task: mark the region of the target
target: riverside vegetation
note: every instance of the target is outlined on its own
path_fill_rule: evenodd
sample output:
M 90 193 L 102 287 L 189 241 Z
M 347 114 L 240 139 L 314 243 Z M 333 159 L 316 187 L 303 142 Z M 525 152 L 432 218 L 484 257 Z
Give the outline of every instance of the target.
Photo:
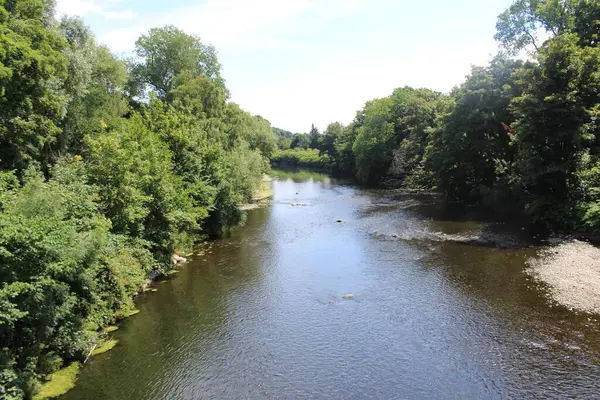
M 274 164 L 314 165 L 340 175 L 353 176 L 364 186 L 397 185 L 436 189 L 458 202 L 524 210 L 532 221 L 553 229 L 581 230 L 596 235 L 600 227 L 600 4 L 594 0 L 518 0 L 499 17 L 496 37 L 505 48 L 486 67 L 474 67 L 465 82 L 448 94 L 407 87 L 396 89 L 389 97 L 369 101 L 350 124 L 331 123 L 322 135 L 314 126 L 309 134 L 295 134 L 271 127 L 266 119 L 248 114 L 230 101 L 215 48 L 173 27 L 154 28 L 137 40 L 133 59 L 120 60 L 95 41 L 92 33 L 79 18 L 55 18 L 51 0 L 0 0 L 0 297 L 0 396 L 4 399 L 33 398 L 43 382 L 72 361 L 82 361 L 110 325 L 134 311 L 133 299 L 148 279 L 171 269 L 171 255 L 243 221 L 239 205 L 249 202 L 267 170 L 269 158 Z M 511 56 L 527 51 L 529 61 L 519 61 Z M 540 31 L 547 40 L 537 40 Z
M 217 234 L 243 220 L 238 205 L 249 202 L 268 167 L 267 159 L 275 148 L 276 138 L 267 120 L 249 115 L 230 101 L 214 48 L 171 26 L 153 29 L 137 41 L 133 60 L 117 60 L 106 47 L 96 43 L 91 32 L 79 18 L 55 19 L 52 2 L 39 0 L 0 0 L 0 243 L 0 399 L 32 398 L 46 379 L 59 386 L 70 370 L 58 376 L 51 373 L 71 362 L 84 359 L 103 334 L 103 329 L 134 310 L 132 297 L 141 290 L 147 279 L 171 269 L 171 255 L 189 248 L 204 236 Z M 41 395 L 61 393 L 53 388 L 42 391 Z

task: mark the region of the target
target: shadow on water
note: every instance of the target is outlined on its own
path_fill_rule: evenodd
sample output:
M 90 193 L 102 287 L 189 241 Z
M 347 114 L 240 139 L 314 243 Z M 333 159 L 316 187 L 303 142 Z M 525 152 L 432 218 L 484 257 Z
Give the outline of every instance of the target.
M 527 224 L 523 224 L 523 220 L 502 218 L 485 209 L 449 203 L 444 201 L 441 195 L 433 194 L 414 194 L 410 193 L 378 192 L 370 193 L 375 199 L 371 205 L 362 210 L 364 216 L 388 212 L 395 212 L 405 215 L 408 219 L 419 220 L 419 226 L 423 222 L 420 232 L 409 231 L 408 236 L 395 232 L 373 232 L 375 236 L 384 239 L 395 240 L 422 240 L 440 242 L 454 242 L 474 246 L 479 246 L 495 248 L 527 248 L 547 243 L 547 237 L 539 231 Z

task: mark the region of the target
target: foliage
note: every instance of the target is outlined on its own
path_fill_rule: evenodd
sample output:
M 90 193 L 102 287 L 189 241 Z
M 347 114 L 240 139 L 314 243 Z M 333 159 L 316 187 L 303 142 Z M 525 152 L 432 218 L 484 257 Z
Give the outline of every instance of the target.
M 516 75 L 523 89 L 522 95 L 513 99 L 512 106 L 517 118 L 515 123 L 516 137 L 515 143 L 518 149 L 516 166 L 527 212 L 537 221 L 558 223 L 565 226 L 571 224 L 573 207 L 581 196 L 577 170 L 587 142 L 593 139 L 598 132 L 597 111 L 600 101 L 600 49 L 590 47 L 579 47 L 577 35 L 565 33 L 548 42 L 540 52 L 540 66 L 520 70 Z
M 403 177 L 416 171 L 423 162 L 423 157 L 430 138 L 430 133 L 435 124 L 445 98 L 440 94 L 427 89 L 416 89 L 408 87 L 403 87 L 395 90 L 390 97 L 374 100 L 366 104 L 364 109 L 358 114 L 355 123 L 357 135 L 352 148 L 355 159 L 357 176 L 360 182 L 366 185 L 378 185 L 385 176 L 392 176 Z
M 452 94 L 455 103 L 449 112 L 442 117 L 440 127 L 434 131 L 427 155 L 427 168 L 435 177 L 436 187 L 454 199 L 467 202 L 480 200 L 485 194 L 489 195 L 498 184 L 504 191 L 503 181 L 507 179 L 508 167 L 514 159 L 514 154 L 511 137 L 514 118 L 508 107 L 513 97 L 520 92 L 512 76 L 513 72 L 522 67 L 522 63 L 502 58 L 497 58 L 486 68 L 474 67 L 464 84 L 454 89 Z
M 205 210 L 198 210 L 194 205 L 181 177 L 174 173 L 172 163 L 172 155 L 168 147 L 157 134 L 146 127 L 141 116 L 136 115 L 124 124 L 123 129 L 110 132 L 88 141 L 90 152 L 89 173 L 93 183 L 99 188 L 101 209 L 112 222 L 113 232 L 147 241 L 157 255 L 166 261 L 178 246 L 178 239 L 184 232 L 193 232 L 197 227 L 197 220 L 206 214 Z
M 277 145 L 278 149 L 282 150 L 285 149 L 290 148 L 292 139 L 293 137 L 293 133 L 279 128 L 273 127 L 273 131 L 277 139 Z
M 326 170 L 330 167 L 329 156 L 320 154 L 318 150 L 312 149 L 300 149 L 296 148 L 296 149 L 281 150 L 274 153 L 271 159 L 272 165 L 278 167 L 302 167 Z
M 270 156 L 277 147 L 277 138 L 267 120 L 249 114 L 229 101 L 215 49 L 173 27 L 155 28 L 136 42 L 136 59 L 127 63 L 114 57 L 106 47 L 97 44 L 92 33 L 80 18 L 53 19 L 53 1 L 35 0 L 0 1 L 0 308 L 0 398 L 32 398 L 40 388 L 40 382 L 69 361 L 82 359 L 99 338 L 103 328 L 135 312 L 133 299 L 148 279 L 171 268 L 171 254 L 188 248 L 207 234 L 216 234 L 244 220 L 238 205 L 248 202 L 260 184 Z
M 112 273 L 112 269 L 119 260 L 118 255 L 127 247 L 126 243 L 116 244 L 110 233 L 110 222 L 97 209 L 95 188 L 88 183 L 84 164 L 80 161 L 61 161 L 53 170 L 51 179 L 47 181 L 33 167 L 23 173 L 26 179 L 23 187 L 5 185 L 0 219 L 0 301 L 8 312 L 0 315 L 0 339 L 3 344 L 2 359 L 10 360 L 13 370 L 25 380 L 17 383 L 25 393 L 30 393 L 35 385 L 36 372 L 48 373 L 61 364 L 59 356 L 76 357 L 89 346 L 89 338 L 84 330 L 88 321 L 103 323 L 109 321 L 112 315 L 134 293 L 134 287 L 127 294 L 113 289 L 120 278 Z M 131 256 L 125 262 L 134 261 L 148 271 L 150 257 L 143 247 L 132 245 L 128 250 Z M 143 278 L 135 286 L 135 291 L 141 285 Z
M 67 76 L 67 63 L 62 51 L 66 44 L 64 39 L 57 31 L 44 27 L 45 17 L 44 1 L 40 0 L 0 1 L 0 167 L 7 169 L 23 169 L 32 161 L 37 160 L 46 163 L 60 133 L 59 124 L 65 114 L 67 97 L 61 85 Z
M 136 41 L 135 52 L 139 60 L 132 62 L 130 89 L 134 95 L 144 95 L 148 89 L 155 93 L 161 98 L 165 98 L 176 86 L 177 77 L 183 73 L 189 73 L 194 76 L 204 76 L 215 82 L 225 91 L 224 81 L 221 75 L 221 66 L 218 61 L 216 51 L 213 46 L 203 44 L 198 37 L 187 34 L 173 26 L 166 26 L 161 28 L 152 28 L 147 35 L 143 35 Z

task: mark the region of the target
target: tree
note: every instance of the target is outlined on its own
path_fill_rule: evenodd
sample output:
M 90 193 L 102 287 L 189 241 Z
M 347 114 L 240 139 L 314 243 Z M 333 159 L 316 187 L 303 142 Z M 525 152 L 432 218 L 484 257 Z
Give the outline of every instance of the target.
M 498 21 L 496 25 L 497 32 L 494 38 L 498 41 L 510 52 L 514 54 L 522 49 L 532 45 L 537 52 L 540 44 L 539 41 L 538 31 L 540 27 L 540 22 L 536 13 L 536 6 L 539 0 L 516 0 L 508 9 L 498 16 Z
M 540 40 L 540 32 L 544 31 L 547 36 L 553 37 L 563 33 L 572 32 L 577 33 L 585 45 L 595 45 L 598 41 L 600 26 L 598 19 L 600 12 L 600 6 L 596 0 L 517 0 L 505 11 L 499 15 L 496 27 L 497 31 L 495 38 L 510 52 L 514 54 L 532 45 L 537 53 L 543 44 Z
M 32 166 L 24 174 L 25 183 L 21 188 L 14 176 L 5 173 L 2 178 L 0 225 L 0 302 L 3 311 L 0 315 L 0 360 L 4 369 L 0 374 L 0 384 L 3 396 L 12 393 L 17 398 L 31 398 L 37 389 L 39 374 L 48 374 L 62 365 L 62 357 L 75 358 L 84 353 L 95 338 L 93 333 L 85 332 L 87 325 L 105 326 L 115 311 L 131 303 L 131 296 L 139 289 L 152 265 L 144 248 L 126 245 L 122 240 L 109 234 L 110 222 L 98 212 L 95 189 L 88 183 L 83 162 L 63 159 L 51 171 L 51 179 L 47 180 Z M 120 275 L 116 272 L 126 267 L 129 273 Z M 119 286 L 129 289 L 120 292 Z
M 600 41 L 600 2 L 589 0 L 587 1 L 580 1 L 575 9 L 575 20 L 573 30 L 580 38 L 580 45 L 584 47 L 597 47 Z
M 416 89 L 409 87 L 395 89 L 391 97 L 395 141 L 392 160 L 388 174 L 401 179 L 410 178 L 417 173 L 421 173 L 424 166 L 424 153 L 431 139 L 431 133 L 436 125 L 439 114 L 445 111 L 447 99 L 439 93 L 428 89 Z
M 68 44 L 63 52 L 68 62 L 68 76 L 65 81 L 65 90 L 68 97 L 68 103 L 67 114 L 61 125 L 62 130 L 57 151 L 62 153 L 69 151 L 80 153 L 84 148 L 83 140 L 86 135 L 99 133 L 110 127 L 118 126 L 119 120 L 128 110 L 128 106 L 123 94 L 122 88 L 127 79 L 125 64 L 121 61 L 116 59 L 105 46 L 99 46 L 95 43 L 93 35 L 89 29 L 80 18 L 73 18 L 63 17 L 60 24 L 60 28 Z
M 597 48 L 579 47 L 579 39 L 575 34 L 565 33 L 548 42 L 540 51 L 540 65 L 522 70 L 517 74 L 518 82 L 523 88 L 523 93 L 512 101 L 511 105 L 517 119 L 514 125 L 518 150 L 516 163 L 526 210 L 535 221 L 551 225 L 570 225 L 574 219 L 574 206 L 582 196 L 577 170 L 587 143 L 599 133 L 596 121 L 597 111 L 600 107 L 598 96 L 600 92 L 600 52 Z
M 369 185 L 373 185 L 378 184 L 380 179 L 386 174 L 391 162 L 393 149 L 395 148 L 394 123 L 392 116 L 392 102 L 390 98 L 377 99 L 367 102 L 360 116 L 358 118 L 362 121 L 357 121 L 357 125 L 360 124 L 357 130 L 357 135 L 352 148 L 356 164 L 356 171 L 357 177 L 362 184 Z
M 333 159 L 335 159 L 337 155 L 335 144 L 336 140 L 342 135 L 345 128 L 342 124 L 338 122 L 333 123 L 329 124 L 325 132 L 324 132 L 319 150 L 323 153 L 328 155 Z
M 277 144 L 278 148 L 282 150 L 290 148 L 292 142 L 293 134 L 294 133 L 278 128 L 274 127 L 272 128 L 277 138 Z
M 50 154 L 60 132 L 59 126 L 65 114 L 67 99 L 62 87 L 67 74 L 67 64 L 62 52 L 66 43 L 57 31 L 46 28 L 47 18 L 45 3 L 40 0 L 21 0 L 0 3 L 0 166 L 7 169 L 23 169 L 32 161 L 40 161 L 44 165 L 48 162 Z
M 309 136 L 310 144 L 309 143 L 310 148 L 314 149 L 318 149 L 322 138 L 320 133 L 318 129 L 312 123 L 311 128 L 311 129 L 308 135 Z
M 447 115 L 443 117 L 441 128 L 435 129 L 427 155 L 427 169 L 433 173 L 436 186 L 451 198 L 466 202 L 481 201 L 484 196 L 491 195 L 497 190 L 507 193 L 506 185 L 502 185 L 502 180 L 508 179 L 514 155 L 511 137 L 514 133 L 512 129 L 514 118 L 508 106 L 512 99 L 520 94 L 520 88 L 512 77 L 513 73 L 523 67 L 523 63 L 500 57 L 496 57 L 488 67 L 473 67 L 465 83 L 454 89 L 452 93 L 455 104 Z
M 174 89 L 177 77 L 184 72 L 194 76 L 204 76 L 214 81 L 223 91 L 227 93 L 221 73 L 221 66 L 218 61 L 216 51 L 213 46 L 203 44 L 198 37 L 187 34 L 173 26 L 166 26 L 161 28 L 152 28 L 147 35 L 143 35 L 136 41 L 135 50 L 138 59 L 131 65 L 131 81 L 130 86 L 132 94 L 143 96 L 148 89 L 163 99 Z
M 196 208 L 193 203 L 181 176 L 176 175 L 173 170 L 172 153 L 157 133 L 148 129 L 141 116 L 135 115 L 122 128 L 88 140 L 90 151 L 89 175 L 93 184 L 97 185 L 101 199 L 101 209 L 112 222 L 112 232 L 145 240 L 152 245 L 153 253 L 163 262 L 167 262 L 177 247 L 182 244 L 189 244 L 185 233 L 192 233 L 198 228 L 197 223 L 204 216 L 203 211 Z
M 295 133 L 291 141 L 290 148 L 294 149 L 295 148 L 301 148 L 305 149 L 309 148 L 310 144 L 311 144 L 309 136 L 306 134 Z

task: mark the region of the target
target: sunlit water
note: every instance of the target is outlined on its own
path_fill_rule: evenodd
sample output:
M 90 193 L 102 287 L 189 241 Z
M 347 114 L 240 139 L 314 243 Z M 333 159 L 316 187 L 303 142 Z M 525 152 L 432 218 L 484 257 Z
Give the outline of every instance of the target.
M 326 179 L 303 176 L 274 181 L 274 202 L 266 208 L 250 211 L 246 225 L 213 244 L 211 252 L 196 258 L 174 278 L 156 285 L 159 291 L 139 298 L 140 313 L 124 322 L 114 336 L 121 341 L 115 349 L 86 363 L 76 387 L 63 399 L 361 399 L 598 398 L 600 393 L 600 324 L 593 318 L 548 303 L 543 289 L 524 275 L 525 262 L 537 250 L 520 230 L 495 222 L 483 222 L 475 216 L 444 209 L 436 197 L 367 192 Z M 353 299 L 341 298 L 352 293 Z

